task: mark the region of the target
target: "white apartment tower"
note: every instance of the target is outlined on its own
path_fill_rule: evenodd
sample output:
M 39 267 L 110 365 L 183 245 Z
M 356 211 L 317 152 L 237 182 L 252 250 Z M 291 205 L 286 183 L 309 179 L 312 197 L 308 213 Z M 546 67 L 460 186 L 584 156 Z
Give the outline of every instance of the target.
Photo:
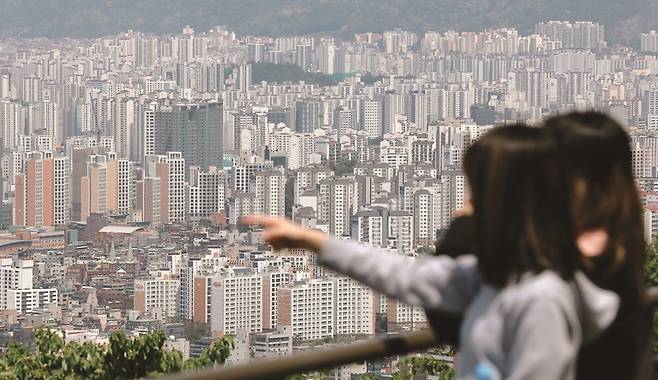
M 248 331 L 253 333 L 262 331 L 262 277 L 251 268 L 228 268 L 227 272 L 213 279 L 211 297 L 212 302 L 211 311 L 211 331 L 216 335 L 235 334 L 240 330 Z
M 320 192 L 318 210 L 318 220 L 328 222 L 330 233 L 336 236 L 350 236 L 351 222 L 351 216 L 354 210 L 356 210 L 355 183 L 353 179 L 340 178 L 338 179 L 326 179 L 320 182 Z
M 185 160 L 182 156 L 182 152 L 168 152 L 167 155 L 159 155 L 147 157 L 146 173 L 150 177 L 156 177 L 160 178 L 160 189 L 161 193 L 160 198 L 160 222 L 165 223 L 184 222 L 186 219 L 186 203 Z
M 379 247 L 384 246 L 385 235 L 384 218 L 381 214 L 373 210 L 363 210 L 358 212 L 354 215 L 356 219 L 356 231 L 353 231 L 355 240 L 365 244 Z
M 284 174 L 277 170 L 267 170 L 269 171 L 258 172 L 255 177 L 255 212 L 258 214 L 267 215 L 275 217 L 285 217 L 285 188 L 286 178 Z
M 321 339 L 327 337 L 333 337 L 335 333 L 334 313 L 335 303 L 335 282 L 330 279 L 314 279 L 282 287 L 278 291 L 278 326 L 291 326 L 293 338 L 308 340 Z
M 58 299 L 58 293 L 57 289 L 35 289 L 33 286 L 33 260 L 12 259 L 8 258 L 6 259 L 0 259 L 0 309 L 5 310 L 16 310 L 19 315 L 24 314 L 52 303 L 57 303 Z
M 374 293 L 372 289 L 350 278 L 344 277 L 334 277 L 335 297 L 335 328 L 334 333 L 337 335 L 373 335 L 375 331 Z
M 388 216 L 388 246 L 403 255 L 411 255 L 414 250 L 414 215 L 408 211 L 391 211 Z
M 263 329 L 273 329 L 278 327 L 278 289 L 289 284 L 290 283 L 291 275 L 289 272 L 277 270 L 278 271 L 266 271 L 262 274 L 263 296 L 262 302 L 263 312 Z
M 163 321 L 169 318 L 176 318 L 178 314 L 180 280 L 171 278 L 164 277 L 155 279 L 139 279 L 134 281 L 134 308 L 144 314 L 153 313 L 158 314 Z
M 204 218 L 208 218 L 215 214 L 224 212 L 226 175 L 224 171 L 212 166 L 206 171 L 202 171 L 199 167 L 190 167 L 190 184 L 188 188 L 188 194 L 189 216 L 191 220 L 198 220 Z

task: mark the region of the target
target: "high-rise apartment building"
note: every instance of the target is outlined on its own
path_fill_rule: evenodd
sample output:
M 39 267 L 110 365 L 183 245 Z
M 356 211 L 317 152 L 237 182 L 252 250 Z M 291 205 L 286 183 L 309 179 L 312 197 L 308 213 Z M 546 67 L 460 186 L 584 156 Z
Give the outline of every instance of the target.
M 361 103 L 360 116 L 360 129 L 365 130 L 371 139 L 381 137 L 383 132 L 382 125 L 382 106 L 380 102 L 376 100 L 365 100 Z
M 39 112 L 38 119 L 38 126 L 42 133 L 50 137 L 56 146 L 60 146 L 64 143 L 65 135 L 62 124 L 60 120 L 60 109 L 57 103 L 48 101 L 39 103 L 38 108 Z
M 221 102 L 210 101 L 193 103 L 177 103 L 169 107 L 162 106 L 154 111 L 154 150 L 156 155 L 162 155 L 172 151 L 181 152 L 188 166 L 197 166 L 205 170 L 210 166 L 223 167 L 223 107 Z
M 435 193 L 424 189 L 422 189 L 415 192 L 413 196 L 413 201 L 414 207 L 413 211 L 414 217 L 414 221 L 415 245 L 430 245 L 436 238 L 435 231 L 434 214 L 436 211 L 434 208 Z
M 375 331 L 375 320 L 374 293 L 372 289 L 350 278 L 340 276 L 333 279 L 335 292 L 334 300 L 335 318 L 335 326 L 334 333 L 337 335 L 373 335 Z
M 180 152 L 168 152 L 167 155 L 163 155 L 151 156 L 147 158 L 147 168 L 146 172 L 148 177 L 156 177 L 160 179 L 160 223 L 167 223 L 182 222 L 186 220 L 186 213 L 187 209 L 186 204 L 185 160 Z
M 246 193 L 250 191 L 255 185 L 256 174 L 268 170 L 272 168 L 272 161 L 266 161 L 264 162 L 242 163 L 233 167 L 232 172 L 232 185 L 233 191 L 237 193 L 239 192 Z
M 355 227 L 352 232 L 355 240 L 363 243 L 369 245 L 381 247 L 385 245 L 386 234 L 386 227 L 385 223 L 388 221 L 385 217 L 376 211 L 372 210 L 363 210 L 358 212 L 354 215 L 355 221 Z
M 263 297 L 262 301 L 263 313 L 263 329 L 273 329 L 278 327 L 278 289 L 289 284 L 291 279 L 291 273 L 284 270 L 269 270 L 262 273 L 262 293 Z
M 112 135 L 114 138 L 116 146 L 116 152 L 119 158 L 129 159 L 132 158 L 131 154 L 135 141 L 134 136 L 137 125 L 136 120 L 139 117 L 135 110 L 135 100 L 124 95 L 120 94 L 116 99 L 114 103 L 113 116 L 113 123 L 111 126 Z
M 308 45 L 297 45 L 295 48 L 295 64 L 305 70 L 308 70 L 311 64 L 312 56 L 312 46 Z
M 162 321 L 166 320 L 170 318 L 174 318 L 178 316 L 178 311 L 180 280 L 171 278 L 164 277 L 155 279 L 138 279 L 134 281 L 134 309 L 146 315 L 150 313 L 159 316 Z
M 30 154 L 25 164 L 23 173 L 16 175 L 15 180 L 14 224 L 24 226 L 52 226 L 69 224 L 70 218 L 70 160 L 66 157 L 54 157 L 51 153 L 35 152 Z
M 335 71 L 336 59 L 336 52 L 337 48 L 332 40 L 326 40 L 321 43 L 318 49 L 318 64 L 320 71 L 324 74 L 332 75 Z
M 335 282 L 330 279 L 313 279 L 278 288 L 278 326 L 290 326 L 294 338 L 309 340 L 335 336 L 334 310 L 335 306 Z
M 24 132 L 26 123 L 26 112 L 21 103 L 16 102 L 6 99 L 0 100 L 0 130 L 4 151 L 12 151 L 18 142 L 18 136 Z
M 231 209 L 231 215 L 229 216 L 231 224 L 237 224 L 242 217 L 256 214 L 256 204 L 257 202 L 255 193 L 236 193 L 233 197 L 233 203 Z
M 255 176 L 255 210 L 256 214 L 268 215 L 275 217 L 285 217 L 285 193 L 286 177 L 281 171 L 273 169 L 273 170 L 257 172 Z
M 132 161 L 125 159 L 119 159 L 111 156 L 107 163 L 107 207 L 108 211 L 120 213 L 129 213 L 133 208 L 134 203 L 133 199 L 134 197 L 133 190 L 134 182 Z
M 336 236 L 350 236 L 351 226 L 351 215 L 357 209 L 355 193 L 355 183 L 354 179 L 342 178 L 330 179 L 320 181 L 319 191 L 318 212 L 318 220 L 328 223 L 330 233 Z
M 406 211 L 391 211 L 388 215 L 388 234 L 388 246 L 398 252 L 398 254 L 409 255 L 413 253 L 414 247 L 414 216 L 412 212 Z
M 238 72 L 238 88 L 240 92 L 246 93 L 251 87 L 253 83 L 252 65 L 250 64 L 240 65 Z
M 315 191 L 319 189 L 320 182 L 326 179 L 334 176 L 334 171 L 325 166 L 306 166 L 298 170 L 296 174 L 294 194 L 295 204 L 299 204 L 301 195 L 308 191 Z
M 45 307 L 49 304 L 57 303 L 58 299 L 58 293 L 57 289 L 39 289 L 33 287 L 33 271 L 34 265 L 33 260 L 29 260 L 5 258 L 0 260 L 0 309 L 5 310 L 16 310 L 17 314 L 24 315 L 36 309 Z
M 80 194 L 81 213 L 80 220 L 85 222 L 91 213 L 104 213 L 108 211 L 107 193 L 108 191 L 108 181 L 107 158 L 105 155 L 94 155 L 89 157 L 89 161 L 87 164 L 87 172 L 85 176 L 81 177 L 80 182 L 80 186 L 81 196 Z
M 604 26 L 594 22 L 582 21 L 571 22 L 567 21 L 550 21 L 540 23 L 535 26 L 535 34 L 542 36 L 546 36 L 552 40 L 561 41 L 563 49 L 598 49 L 606 47 Z
M 225 273 L 213 278 L 211 297 L 212 301 L 211 330 L 215 335 L 235 334 L 240 330 L 252 332 L 262 332 L 262 277 L 251 268 L 229 268 Z
M 320 128 L 322 124 L 322 104 L 319 100 L 315 100 L 307 99 L 309 100 L 299 101 L 296 102 L 296 116 L 295 120 L 296 126 L 295 131 L 303 133 L 311 133 Z
M 92 155 L 88 157 L 87 170 L 86 175 L 80 178 L 81 220 L 85 220 L 92 213 L 101 213 L 107 212 L 127 214 L 133 210 L 134 202 L 134 182 L 132 161 L 125 159 L 117 159 L 115 153 L 109 153 L 105 155 Z
M 339 107 L 334 110 L 333 121 L 333 128 L 337 131 L 339 136 L 344 135 L 348 129 L 356 130 L 358 125 L 357 112 L 348 108 L 343 107 Z
M 204 218 L 209 218 L 215 214 L 225 212 L 225 201 L 226 173 L 212 165 L 206 172 L 197 167 L 190 167 L 190 181 L 188 189 L 188 197 L 189 215 L 190 219 L 195 221 Z
M 411 306 L 400 302 L 394 299 L 387 298 L 387 304 L 386 308 L 387 314 L 387 329 L 389 332 L 416 331 L 428 328 L 427 318 L 425 312 L 422 308 L 415 306 Z
M 158 177 L 148 177 L 140 180 L 136 181 L 135 194 L 135 209 L 141 216 L 141 221 L 149 222 L 154 226 L 161 224 L 161 207 L 163 207 L 161 203 L 161 179 Z
M 648 33 L 641 34 L 641 51 L 646 52 L 654 52 L 652 53 L 658 52 L 658 34 L 653 30 Z

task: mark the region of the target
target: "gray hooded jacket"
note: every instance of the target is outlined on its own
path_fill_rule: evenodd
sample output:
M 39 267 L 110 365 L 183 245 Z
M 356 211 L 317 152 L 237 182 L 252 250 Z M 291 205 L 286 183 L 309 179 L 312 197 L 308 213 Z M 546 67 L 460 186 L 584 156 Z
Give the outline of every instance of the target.
M 573 281 L 567 282 L 554 272 L 546 271 L 537 275 L 526 275 L 517 283 L 502 289 L 498 289 L 481 282 L 475 256 L 465 256 L 455 259 L 440 257 L 412 258 L 383 252 L 377 249 L 352 242 L 329 239 L 319 258 L 322 264 L 359 281 L 382 293 L 410 304 L 432 309 L 463 313 L 464 317 L 460 334 L 460 352 L 457 371 L 459 379 L 493 380 L 498 379 L 574 379 L 577 353 L 582 343 L 590 341 L 611 323 L 615 317 L 619 301 L 614 293 L 602 290 L 595 286 L 581 273 L 577 273 Z

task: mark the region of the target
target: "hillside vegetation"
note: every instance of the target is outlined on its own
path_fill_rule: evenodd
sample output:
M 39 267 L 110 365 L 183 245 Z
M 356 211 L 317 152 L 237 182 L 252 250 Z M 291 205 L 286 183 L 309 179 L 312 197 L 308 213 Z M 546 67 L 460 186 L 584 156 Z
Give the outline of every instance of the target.
M 243 34 L 262 35 L 280 35 L 321 33 L 348 36 L 354 32 L 381 31 L 398 27 L 416 31 L 435 30 L 480 30 L 487 27 L 514 26 L 525 32 L 531 31 L 535 22 L 553 19 L 598 21 L 606 25 L 611 40 L 626 42 L 637 40 L 639 33 L 658 28 L 658 2 L 651 0 L 408 0 L 191 0 L 62 0 L 54 1 L 32 0 L 2 0 L 0 4 L 0 14 L 4 15 L 0 33 L 9 31 L 22 36 L 95 36 L 133 29 L 157 33 L 175 33 L 188 24 L 202 31 L 217 25 L 224 25 Z

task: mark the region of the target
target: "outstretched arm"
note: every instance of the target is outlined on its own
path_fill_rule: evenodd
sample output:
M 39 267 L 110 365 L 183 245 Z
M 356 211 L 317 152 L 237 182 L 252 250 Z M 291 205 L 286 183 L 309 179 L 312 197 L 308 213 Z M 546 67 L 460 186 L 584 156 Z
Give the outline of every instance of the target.
M 328 239 L 319 257 L 322 264 L 338 272 L 349 276 L 389 296 L 397 298 L 408 304 L 420 306 L 426 309 L 440 309 L 453 312 L 463 312 L 473 299 L 480 286 L 476 260 L 473 256 L 464 256 L 458 259 L 446 257 L 433 257 L 415 258 L 384 252 L 378 249 L 353 242 Z
M 480 283 L 475 257 L 463 257 L 459 259 L 429 257 L 420 259 L 386 253 L 381 250 L 353 242 L 332 239 L 322 232 L 305 229 L 287 220 L 258 216 L 245 218 L 243 222 L 250 224 L 258 224 L 266 227 L 262 237 L 276 249 L 287 248 L 302 248 L 312 250 L 319 254 L 320 262 L 331 269 L 351 277 L 385 294 L 407 303 L 429 309 L 440 309 L 456 312 L 463 312 L 479 289 Z

